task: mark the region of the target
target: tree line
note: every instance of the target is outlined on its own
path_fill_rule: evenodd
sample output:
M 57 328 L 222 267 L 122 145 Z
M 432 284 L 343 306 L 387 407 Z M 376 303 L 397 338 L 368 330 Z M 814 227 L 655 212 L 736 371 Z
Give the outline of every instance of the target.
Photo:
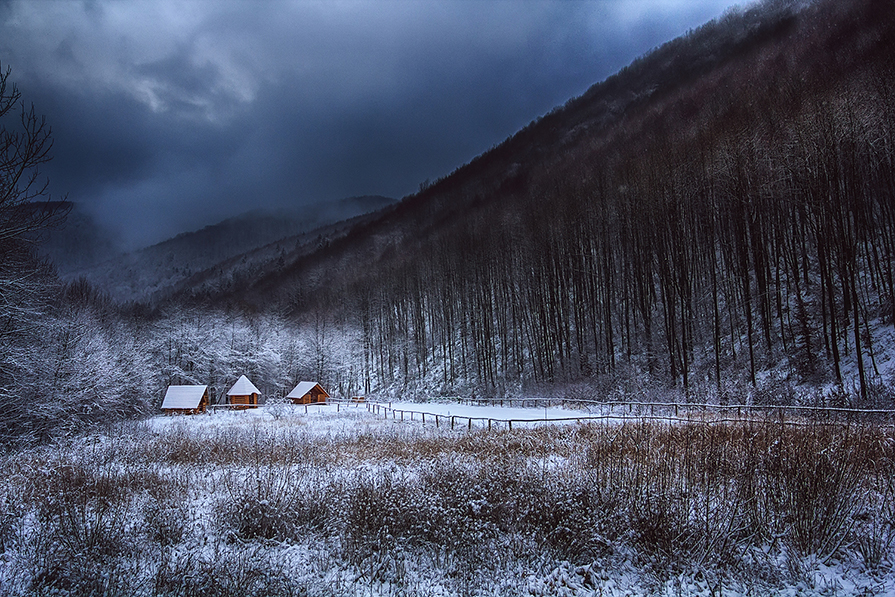
M 649 101 L 631 108 L 600 135 L 579 135 L 564 148 L 489 190 L 456 184 L 442 193 L 439 205 L 464 205 L 464 215 L 413 233 L 409 224 L 392 252 L 383 252 L 370 277 L 356 272 L 312 308 L 353 297 L 350 306 L 330 316 L 354 318 L 363 340 L 365 376 L 387 385 L 439 380 L 445 389 L 473 386 L 487 392 L 507 391 L 525 383 L 588 379 L 625 368 L 684 388 L 713 386 L 722 396 L 726 380 L 740 379 L 754 386 L 762 372 L 781 367 L 796 381 L 853 383 L 858 398 L 865 400 L 882 377 L 877 361 L 876 326 L 893 324 L 895 232 L 895 122 L 893 18 L 881 3 L 867 1 L 841 9 L 822 2 L 803 12 L 785 34 L 756 45 L 691 82 L 655 92 Z

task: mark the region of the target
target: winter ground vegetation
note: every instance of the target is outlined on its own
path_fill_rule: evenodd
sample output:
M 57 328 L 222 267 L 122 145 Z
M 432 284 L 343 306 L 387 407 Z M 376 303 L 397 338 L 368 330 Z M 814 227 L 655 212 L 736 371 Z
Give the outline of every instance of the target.
M 7 454 L 0 463 L 4 482 L 0 504 L 0 592 L 9 595 L 875 595 L 895 592 L 893 545 L 895 538 L 895 431 L 889 426 L 867 421 L 755 418 L 723 422 L 705 416 L 686 421 L 638 420 L 547 425 L 509 430 L 439 426 L 377 417 L 363 406 L 310 409 L 285 405 L 252 411 L 119 423 L 105 430 Z

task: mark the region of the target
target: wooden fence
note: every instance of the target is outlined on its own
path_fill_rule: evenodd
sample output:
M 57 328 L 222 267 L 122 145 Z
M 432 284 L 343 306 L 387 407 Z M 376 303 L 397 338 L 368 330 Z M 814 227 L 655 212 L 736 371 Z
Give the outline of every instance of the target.
M 682 423 L 698 422 L 711 424 L 761 422 L 773 421 L 785 425 L 801 426 L 820 423 L 831 424 L 849 424 L 859 422 L 870 422 L 893 427 L 895 409 L 861 409 L 833 407 L 775 405 L 727 405 L 683 403 L 635 402 L 604 402 L 577 400 L 550 401 L 546 399 L 514 399 L 510 400 L 457 400 L 458 404 L 501 406 L 517 403 L 528 409 L 536 404 L 545 409 L 557 404 L 574 404 L 600 408 L 599 414 L 588 411 L 569 417 L 540 417 L 507 419 L 478 416 L 442 414 L 413 410 L 392 408 L 391 403 L 367 402 L 366 407 L 371 413 L 395 420 L 429 422 L 439 427 L 444 425 L 454 429 L 459 427 L 506 428 L 512 430 L 514 426 L 539 424 L 596 421 L 624 422 L 629 421 L 656 421 Z
M 837 424 L 849 424 L 859 422 L 870 422 L 887 426 L 895 426 L 895 409 L 860 409 L 841 407 L 777 405 L 727 405 L 695 403 L 637 402 L 605 402 L 575 399 L 528 398 L 510 399 L 457 399 L 453 402 L 466 405 L 535 408 L 547 409 L 553 406 L 571 406 L 581 409 L 582 413 L 572 416 L 516 418 L 502 418 L 468 415 L 439 414 L 417 410 L 392 408 L 391 403 L 329 398 L 327 402 L 301 405 L 306 413 L 318 406 L 335 405 L 338 413 L 344 408 L 364 408 L 371 413 L 395 420 L 434 423 L 436 427 L 448 426 L 452 429 L 480 427 L 489 429 L 502 428 L 511 429 L 525 425 L 597 421 L 609 422 L 650 421 L 685 423 L 701 422 L 710 424 L 764 422 L 771 420 L 784 425 Z M 230 404 L 208 405 L 209 413 L 217 409 L 234 409 Z M 290 407 L 295 405 L 281 403 L 260 405 L 255 408 Z

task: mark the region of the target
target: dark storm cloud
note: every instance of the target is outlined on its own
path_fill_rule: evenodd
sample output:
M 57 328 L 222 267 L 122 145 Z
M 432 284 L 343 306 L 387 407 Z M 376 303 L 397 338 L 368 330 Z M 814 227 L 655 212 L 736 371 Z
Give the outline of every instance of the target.
M 728 0 L 642 0 L 487 2 L 442 1 L 316 2 L 30 2 L 25 0 L 0 3 L 0 62 L 10 66 L 21 89 L 54 126 L 56 160 L 47 169 L 54 189 L 87 206 L 106 223 L 120 226 L 132 244 L 143 244 L 259 206 L 285 206 L 362 194 L 404 195 L 415 190 L 422 180 L 444 175 L 654 46 L 720 14 Z

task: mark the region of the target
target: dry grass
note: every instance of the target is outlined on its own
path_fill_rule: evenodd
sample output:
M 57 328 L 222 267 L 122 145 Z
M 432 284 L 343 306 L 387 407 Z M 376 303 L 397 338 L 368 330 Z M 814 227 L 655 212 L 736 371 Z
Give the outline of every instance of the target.
M 452 592 L 473 592 L 483 583 L 494 588 L 508 567 L 542 569 L 546 562 L 632 562 L 658 577 L 685 568 L 779 584 L 800 568 L 779 563 L 809 557 L 820 560 L 855 555 L 870 570 L 888 570 L 895 544 L 895 440 L 892 429 L 869 424 L 784 426 L 776 422 L 585 425 L 460 433 L 391 422 L 353 432 L 350 427 L 322 433 L 278 419 L 275 424 L 201 428 L 185 421 L 162 428 L 134 425 L 109 436 L 80 439 L 11 456 L 0 464 L 6 482 L 0 495 L 0 547 L 6 553 L 0 581 L 13 594 L 130 592 L 157 595 L 304 594 L 306 581 L 297 582 L 296 562 L 273 565 L 275 553 L 289 546 L 327 546 L 315 569 L 349 568 L 358 583 L 388 583 L 413 594 L 410 567 L 424 568 Z M 82 570 L 71 563 L 85 559 L 93 563 Z M 251 560 L 238 556 L 251 547 Z M 756 553 L 771 554 L 756 564 Z M 210 545 L 219 556 L 206 557 Z

